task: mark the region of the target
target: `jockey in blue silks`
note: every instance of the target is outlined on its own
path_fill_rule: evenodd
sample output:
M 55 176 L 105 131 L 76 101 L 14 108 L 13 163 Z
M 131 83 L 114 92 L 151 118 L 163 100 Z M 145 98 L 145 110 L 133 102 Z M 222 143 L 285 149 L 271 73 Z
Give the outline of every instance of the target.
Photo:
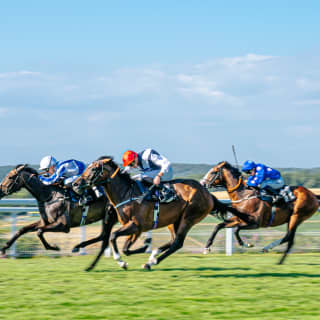
M 81 161 L 72 159 L 64 161 L 58 161 L 52 156 L 45 156 L 41 161 L 39 170 L 43 173 L 38 177 L 42 183 L 46 185 L 51 185 L 55 183 L 60 183 L 69 188 L 72 188 L 72 183 L 85 171 L 86 165 Z M 87 204 L 94 199 L 89 195 L 83 195 L 82 203 Z M 97 187 L 92 188 L 95 193 L 97 198 L 102 197 L 103 193 L 99 191 Z
M 242 170 L 244 172 L 250 174 L 247 181 L 247 185 L 254 187 L 259 187 L 264 190 L 273 195 L 277 195 L 279 190 L 284 186 L 284 181 L 279 171 L 260 163 L 257 164 L 251 160 L 247 160 L 243 165 Z
M 86 165 L 82 162 L 74 159 L 63 161 L 58 161 L 52 156 L 45 156 L 41 161 L 39 171 L 46 171 L 46 175 L 40 175 L 40 179 L 42 183 L 46 185 L 50 185 L 57 182 L 62 182 L 65 186 L 69 186 L 85 171 Z

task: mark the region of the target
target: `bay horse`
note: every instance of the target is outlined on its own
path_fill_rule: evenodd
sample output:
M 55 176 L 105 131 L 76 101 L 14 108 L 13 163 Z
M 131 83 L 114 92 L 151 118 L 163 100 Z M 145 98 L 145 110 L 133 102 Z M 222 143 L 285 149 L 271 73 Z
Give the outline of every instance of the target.
M 171 240 L 157 249 L 153 250 L 147 263 L 143 264 L 143 268 L 150 270 L 152 265 L 156 265 L 182 247 L 186 236 L 192 226 L 204 219 L 208 214 L 215 210 L 224 210 L 227 208 L 234 213 L 235 211 L 220 202 L 196 181 L 189 179 L 179 179 L 170 181 L 178 197 L 174 202 L 160 204 L 157 224 L 154 223 L 154 212 L 155 202 L 144 200 L 140 203 L 137 199 L 141 199 L 141 192 L 135 180 L 132 179 L 128 173 L 121 172 L 120 167 L 114 162 L 112 157 L 103 157 L 98 160 L 90 164 L 79 178 L 73 182 L 73 189 L 78 193 L 87 188 L 91 188 L 94 186 L 103 186 L 106 194 L 112 204 L 116 209 L 118 219 L 122 226 L 112 234 L 110 239 L 113 250 L 114 258 L 122 268 L 127 268 L 127 263 L 122 260 L 117 247 L 117 238 L 121 236 L 128 236 L 124 246 L 124 254 L 132 246 L 141 233 L 152 229 L 170 226 L 174 234 Z M 88 270 L 92 269 L 98 260 L 96 259 Z M 247 219 L 245 214 L 239 213 L 242 218 Z
M 79 227 L 82 219 L 82 209 L 78 202 L 72 202 L 69 195 L 62 188 L 55 185 L 45 185 L 40 181 L 37 171 L 27 165 L 18 165 L 15 169 L 11 170 L 3 180 L 0 185 L 0 199 L 6 196 L 16 192 L 23 188 L 27 189 L 38 202 L 40 216 L 39 220 L 21 228 L 5 245 L 1 250 L 2 255 L 5 255 L 6 251 L 18 238 L 27 233 L 36 231 L 42 243 L 47 250 L 60 250 L 58 246 L 49 244 L 44 237 L 44 232 L 61 232 L 68 233 L 70 228 Z M 85 223 L 86 225 L 102 220 L 102 231 L 100 235 L 95 238 L 82 242 L 74 247 L 72 252 L 76 252 L 88 245 L 102 240 L 106 248 L 107 247 L 111 230 L 114 225 L 117 221 L 117 217 L 115 211 L 105 196 L 97 199 L 89 206 Z
M 263 251 L 267 251 L 272 248 L 283 243 L 287 243 L 287 247 L 278 264 L 282 264 L 294 243 L 294 239 L 297 228 L 302 222 L 308 219 L 317 211 L 319 206 L 318 197 L 309 190 L 301 186 L 293 187 L 293 192 L 296 198 L 293 202 L 278 204 L 274 209 L 269 202 L 261 200 L 258 192 L 255 188 L 247 187 L 242 178 L 240 171 L 225 161 L 218 164 L 208 171 L 202 180 L 201 183 L 207 187 L 221 186 L 226 188 L 230 198 L 232 206 L 242 213 L 246 213 L 249 219 L 245 222 L 237 217 L 233 217 L 218 225 L 207 242 L 206 249 L 210 247 L 218 231 L 224 228 L 237 227 L 235 234 L 238 240 L 240 245 L 245 245 L 240 237 L 239 231 L 245 229 L 253 229 L 278 226 L 287 223 L 288 227 L 286 235 L 281 239 L 275 241 L 263 248 Z

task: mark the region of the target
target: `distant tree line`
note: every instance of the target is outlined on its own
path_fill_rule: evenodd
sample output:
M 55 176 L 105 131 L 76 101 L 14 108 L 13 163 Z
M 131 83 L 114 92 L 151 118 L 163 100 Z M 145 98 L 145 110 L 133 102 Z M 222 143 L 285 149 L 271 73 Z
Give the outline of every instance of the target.
M 308 188 L 320 188 L 320 168 L 305 169 L 295 168 L 282 168 L 278 169 L 281 173 L 287 185 L 300 185 L 304 186 Z M 204 164 L 189 164 L 173 163 L 173 169 L 175 174 L 174 178 L 188 178 L 192 179 L 199 180 L 212 168 L 212 165 Z M 6 176 L 9 171 L 16 166 L 0 166 L 0 182 Z M 28 195 L 27 191 L 23 191 L 14 197 L 24 197 Z M 38 169 L 39 165 L 31 165 L 33 168 Z

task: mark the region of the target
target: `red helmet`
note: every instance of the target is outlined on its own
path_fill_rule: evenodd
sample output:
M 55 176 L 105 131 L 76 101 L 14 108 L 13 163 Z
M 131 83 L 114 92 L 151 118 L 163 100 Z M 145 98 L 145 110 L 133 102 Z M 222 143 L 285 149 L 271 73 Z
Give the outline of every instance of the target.
M 125 167 L 132 163 L 138 156 L 138 154 L 136 152 L 129 150 L 125 152 L 124 152 L 123 156 L 122 160 L 123 158 L 123 166 Z

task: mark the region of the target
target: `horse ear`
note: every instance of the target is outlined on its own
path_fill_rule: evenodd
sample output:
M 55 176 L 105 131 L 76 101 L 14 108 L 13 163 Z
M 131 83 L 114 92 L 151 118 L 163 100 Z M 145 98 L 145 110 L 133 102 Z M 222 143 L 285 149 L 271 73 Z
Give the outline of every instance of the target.
M 219 168 L 223 167 L 224 165 L 225 167 L 226 161 L 223 161 L 219 164 Z
M 107 159 L 99 160 L 103 163 L 107 163 L 111 161 L 113 159 L 109 158 Z
M 17 168 L 17 172 L 19 172 L 23 170 L 27 165 L 28 164 L 24 164 L 22 165 Z

